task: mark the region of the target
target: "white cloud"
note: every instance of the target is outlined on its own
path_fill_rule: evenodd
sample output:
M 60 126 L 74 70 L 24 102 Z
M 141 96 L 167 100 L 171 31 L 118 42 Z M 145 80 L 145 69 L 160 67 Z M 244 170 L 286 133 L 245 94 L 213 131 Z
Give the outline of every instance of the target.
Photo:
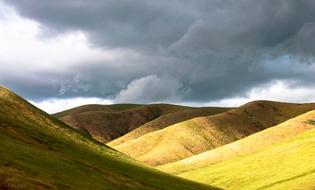
M 46 38 L 40 37 L 43 33 L 43 27 L 34 21 L 29 19 L 23 18 L 16 13 L 15 10 L 5 5 L 0 2 L 1 11 L 0 20 L 0 73 L 20 74 L 28 72 L 39 72 L 43 71 L 56 72 L 61 72 L 70 69 L 79 64 L 106 62 L 111 63 L 124 52 L 120 50 L 112 50 L 96 48 L 90 46 L 84 33 L 78 31 L 70 33 L 61 34 L 57 36 Z
M 30 101 L 32 104 L 41 109 L 45 111 L 50 114 L 62 111 L 75 107 L 88 104 L 103 104 L 105 105 L 112 104 L 112 102 L 111 100 L 96 98 L 75 98 L 63 99 L 59 99 L 51 98 L 53 99 L 49 99 L 42 101 L 38 102 Z
M 170 101 L 178 99 L 177 92 L 181 85 L 177 80 L 167 77 L 159 77 L 155 75 L 150 75 L 134 80 L 128 85 L 126 89 L 122 90 L 115 98 L 115 102 L 132 102 L 145 103 L 157 101 L 166 101 L 164 100 Z

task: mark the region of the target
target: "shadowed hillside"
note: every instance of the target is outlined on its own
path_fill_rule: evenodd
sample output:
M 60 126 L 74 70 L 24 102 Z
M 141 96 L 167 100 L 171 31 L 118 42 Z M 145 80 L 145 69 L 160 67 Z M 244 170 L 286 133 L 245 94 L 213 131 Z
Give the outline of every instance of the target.
M 314 182 L 315 176 L 315 110 L 289 121 L 275 127 L 258 133 L 254 136 L 248 137 L 241 142 L 233 143 L 229 146 L 250 145 L 246 148 L 242 146 L 240 148 L 250 153 L 250 147 L 256 147 L 255 143 L 253 138 L 257 137 L 260 138 L 266 134 L 268 138 L 271 132 L 277 137 L 281 139 L 281 134 L 285 135 L 294 136 L 293 132 L 296 131 L 299 133 L 299 127 L 310 130 L 303 133 L 292 138 L 284 138 L 281 142 L 268 146 L 260 151 L 231 159 L 212 165 L 180 174 L 181 176 L 201 182 L 218 186 L 224 188 L 234 190 L 249 190 L 253 189 L 284 190 L 292 189 L 311 190 L 315 189 L 315 184 Z M 289 131 L 292 126 L 294 131 L 288 132 Z
M 176 112 L 163 115 L 135 129 L 121 137 L 118 138 L 108 143 L 107 145 L 113 147 L 128 141 L 133 140 L 146 134 L 155 131 L 159 130 L 179 122 L 187 120 L 196 117 L 213 115 L 224 112 L 224 111 L 228 111 L 230 108 L 209 107 L 206 107 L 202 108 L 186 108 Z
M 315 111 L 310 111 L 306 113 L 291 119 L 280 124 L 249 136 L 240 140 L 234 142 L 217 148 L 209 151 L 204 152 L 194 156 L 172 163 L 157 167 L 163 171 L 176 174 L 204 167 L 237 157 L 246 155 L 255 152 L 279 142 L 292 138 L 307 131 L 315 128 L 315 123 L 310 122 L 315 118 Z
M 69 189 L 82 190 L 91 189 L 95 190 L 100 189 L 133 189 L 137 190 L 146 189 L 168 189 L 172 190 L 176 189 L 180 190 L 185 189 L 197 190 L 202 189 L 213 189 L 212 187 L 201 184 L 166 174 L 145 166 L 129 159 L 125 156 L 87 137 L 82 136 L 73 129 L 43 112 L 4 88 L 0 86 L 0 178 L 0 189 Z
M 117 138 L 154 119 L 166 114 L 175 112 L 180 110 L 185 109 L 185 107 L 173 105 L 163 104 L 146 105 L 124 104 L 119 104 L 115 105 L 87 105 L 78 107 L 73 109 L 58 113 L 54 115 L 72 127 L 78 129 L 88 134 L 100 142 L 105 143 Z
M 284 121 L 313 109 L 315 109 L 315 104 L 294 104 L 266 101 L 254 101 L 246 104 L 242 106 L 223 113 L 207 117 L 200 117 L 181 122 L 161 130 L 149 133 L 138 138 L 113 147 L 114 148 L 136 159 L 147 163 L 154 166 L 174 162 L 226 144 L 230 143 L 267 128 L 278 124 Z
M 193 108 L 181 106 L 166 104 L 138 105 L 136 104 L 118 104 L 114 105 L 88 105 L 82 106 L 58 113 L 54 115 L 69 125 L 76 129 L 78 129 L 83 133 L 89 135 L 100 142 L 106 143 L 123 135 L 145 124 L 141 129 L 136 131 L 131 134 L 116 141 L 112 144 L 122 143 L 128 139 L 136 138 L 137 135 L 143 135 L 149 131 L 153 131 L 190 118 L 207 115 L 214 113 L 219 113 L 226 110 L 222 108 Z

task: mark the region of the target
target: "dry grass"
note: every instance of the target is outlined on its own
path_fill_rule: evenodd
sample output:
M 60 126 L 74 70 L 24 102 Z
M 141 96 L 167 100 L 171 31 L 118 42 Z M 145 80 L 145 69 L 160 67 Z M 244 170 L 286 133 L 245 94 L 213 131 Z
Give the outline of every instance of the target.
M 154 166 L 160 165 L 173 162 L 184 159 L 189 157 L 218 147 L 235 141 L 280 123 L 286 120 L 306 112 L 315 108 L 315 104 L 294 104 L 266 101 L 255 101 L 235 109 L 219 114 L 207 117 L 199 117 L 175 124 L 164 129 L 149 133 L 138 138 L 121 144 L 113 148 L 136 159 Z

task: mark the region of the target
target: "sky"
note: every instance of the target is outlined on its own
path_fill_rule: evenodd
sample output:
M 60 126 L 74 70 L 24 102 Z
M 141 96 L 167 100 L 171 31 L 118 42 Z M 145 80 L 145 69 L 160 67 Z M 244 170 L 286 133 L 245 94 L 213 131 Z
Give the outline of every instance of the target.
M 238 106 L 250 101 L 261 99 L 290 102 L 315 102 L 315 0 L 161 0 L 157 1 L 145 0 L 53 0 L 0 0 L 0 83 L 49 113 L 58 112 L 75 106 L 87 104 L 142 103 L 171 103 L 195 106 Z

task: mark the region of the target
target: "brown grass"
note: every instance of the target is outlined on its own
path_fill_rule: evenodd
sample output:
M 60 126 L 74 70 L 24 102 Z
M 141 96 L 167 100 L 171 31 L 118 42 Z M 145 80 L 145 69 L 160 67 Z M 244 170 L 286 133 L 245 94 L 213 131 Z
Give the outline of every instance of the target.
M 54 115 L 72 127 L 81 130 L 100 142 L 106 143 L 123 135 L 148 122 L 165 114 L 172 113 L 186 108 L 185 107 L 165 104 L 143 105 L 125 104 L 118 104 L 116 105 L 90 105 L 82 106 L 68 110 Z

